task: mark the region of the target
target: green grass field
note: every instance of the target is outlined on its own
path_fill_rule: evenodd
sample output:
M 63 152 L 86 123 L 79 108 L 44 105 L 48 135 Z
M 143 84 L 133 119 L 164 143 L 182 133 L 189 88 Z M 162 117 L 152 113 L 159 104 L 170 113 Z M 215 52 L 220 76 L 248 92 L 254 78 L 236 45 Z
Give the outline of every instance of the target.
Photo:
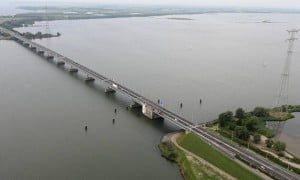
M 215 149 L 195 135 L 191 133 L 188 134 L 183 136 L 178 139 L 178 143 L 183 147 L 193 153 L 204 159 L 210 163 L 221 169 L 234 177 L 238 179 L 245 180 L 252 180 L 261 179 L 260 177 L 250 171 L 246 169 L 236 162 Z
M 197 180 L 201 179 L 210 180 L 218 180 L 222 179 L 226 180 L 227 178 L 222 175 L 214 169 L 200 162 L 187 157 L 185 153 L 173 145 L 171 148 L 166 145 L 162 143 L 159 146 L 162 156 L 171 161 L 177 163 L 183 176 L 185 180 Z

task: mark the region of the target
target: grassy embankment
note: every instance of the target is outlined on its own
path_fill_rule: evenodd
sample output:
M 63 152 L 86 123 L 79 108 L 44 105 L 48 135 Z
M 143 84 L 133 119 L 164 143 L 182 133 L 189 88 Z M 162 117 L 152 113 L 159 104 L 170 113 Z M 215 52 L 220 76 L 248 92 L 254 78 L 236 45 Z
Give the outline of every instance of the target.
M 260 179 L 259 177 L 243 167 L 236 162 L 232 159 L 226 156 L 212 147 L 195 135 L 190 133 L 191 134 L 184 135 L 178 138 L 178 144 L 187 150 L 196 155 L 216 167 L 235 178 L 240 179 L 247 180 L 247 179 L 251 180 Z M 228 179 L 228 178 L 211 167 L 200 162 L 193 160 L 184 152 L 175 147 L 173 144 L 169 144 L 161 143 L 159 147 L 163 156 L 173 162 L 176 162 L 179 166 L 182 174 L 186 180 L 211 179 Z
M 247 179 L 251 180 L 260 179 L 260 177 L 259 177 L 243 167 L 232 159 L 226 156 L 212 147 L 208 144 L 195 135 L 191 133 L 181 137 L 178 139 L 178 143 L 184 148 L 204 159 L 215 166 L 221 169 L 225 172 L 238 179 L 240 179 L 247 180 Z

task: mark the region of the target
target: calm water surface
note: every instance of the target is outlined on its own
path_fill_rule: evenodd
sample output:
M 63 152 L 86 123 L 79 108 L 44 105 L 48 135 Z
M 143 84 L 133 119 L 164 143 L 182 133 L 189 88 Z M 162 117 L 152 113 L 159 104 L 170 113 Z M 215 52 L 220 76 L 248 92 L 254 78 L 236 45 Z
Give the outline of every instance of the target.
M 61 37 L 36 41 L 77 61 L 106 76 L 110 77 L 155 101 L 159 98 L 165 107 L 182 115 L 196 123 L 206 122 L 216 118 L 219 113 L 229 109 L 240 107 L 250 110 L 256 106 L 273 106 L 278 92 L 280 76 L 286 54 L 287 29 L 300 26 L 300 15 L 294 14 L 202 14 L 204 15 L 181 16 L 175 17 L 190 17 L 192 21 L 166 19 L 169 16 L 159 17 L 126 18 L 66 21 L 56 21 L 50 22 L 51 31 L 63 33 Z M 93 87 L 86 85 L 79 79 L 44 61 L 13 42 L 1 41 L 0 46 L 2 64 L 0 73 L 2 90 L 0 94 L 1 130 L 0 170 L 2 176 L 38 177 L 55 178 L 98 178 L 117 179 L 121 177 L 129 179 L 181 179 L 180 175 L 176 167 L 161 158 L 156 147 L 162 135 L 175 129 L 165 122 L 152 121 L 125 109 L 128 104 L 125 98 L 118 95 L 108 96 L 102 94 L 101 87 Z M 291 104 L 300 104 L 299 86 L 300 66 L 300 43 L 297 43 L 293 64 L 290 93 Z M 41 22 L 32 27 L 17 29 L 21 31 L 42 31 Z M 296 145 L 291 151 L 300 152 L 299 139 L 292 138 L 291 142 Z M 88 134 L 83 131 L 83 127 L 86 122 L 89 126 Z M 116 106 L 120 110 L 116 117 L 112 112 Z M 111 118 L 116 118 L 116 124 L 112 125 Z M 264 20 L 269 20 L 274 23 L 260 23 Z M 181 101 L 184 109 L 178 108 Z M 203 105 L 199 104 L 199 99 L 203 99 Z M 292 134 L 300 133 L 295 129 Z
M 300 130 L 299 132 L 300 124 L 300 113 L 294 113 L 295 117 L 295 118 L 288 121 L 285 126 L 283 130 L 283 134 L 281 135 L 280 139 L 287 143 L 289 151 L 295 154 L 299 157 L 300 155 L 299 140 L 300 142 Z

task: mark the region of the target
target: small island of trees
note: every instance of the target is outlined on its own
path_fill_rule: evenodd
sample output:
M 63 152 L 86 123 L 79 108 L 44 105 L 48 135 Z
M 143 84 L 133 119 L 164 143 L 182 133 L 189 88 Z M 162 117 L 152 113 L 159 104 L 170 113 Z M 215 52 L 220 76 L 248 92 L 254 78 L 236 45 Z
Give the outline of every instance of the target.
M 300 174 L 300 169 L 291 166 L 284 160 L 291 161 L 294 163 L 299 163 L 300 159 L 286 152 L 286 144 L 275 137 L 275 132 L 267 127 L 267 121 L 285 121 L 289 119 L 294 118 L 293 112 L 300 112 L 300 106 L 287 106 L 285 107 L 275 108 L 269 109 L 261 107 L 257 107 L 250 112 L 245 112 L 245 110 L 241 108 L 236 109 L 235 113 L 228 111 L 220 114 L 217 120 L 206 124 L 206 128 L 216 132 L 222 136 L 227 138 L 237 143 L 241 146 L 244 146 L 256 152 L 285 167 L 293 168 L 291 169 Z

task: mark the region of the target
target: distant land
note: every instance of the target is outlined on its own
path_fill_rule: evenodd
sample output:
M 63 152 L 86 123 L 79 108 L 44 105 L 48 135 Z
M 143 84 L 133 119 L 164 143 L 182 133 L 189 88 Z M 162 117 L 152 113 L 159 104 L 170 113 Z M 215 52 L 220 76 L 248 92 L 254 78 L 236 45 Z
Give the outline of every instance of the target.
M 10 29 L 20 27 L 33 25 L 36 21 L 68 20 L 83 19 L 92 19 L 111 18 L 134 17 L 166 16 L 167 15 L 183 15 L 215 13 L 300 13 L 300 9 L 279 9 L 257 8 L 235 8 L 213 7 L 189 7 L 167 6 L 125 6 L 127 5 L 115 6 L 104 5 L 102 6 L 86 6 L 82 7 L 76 6 L 72 7 L 64 6 L 49 6 L 46 11 L 45 6 L 20 6 L 16 8 L 28 11 L 23 13 L 19 13 L 13 16 L 0 16 L 0 25 Z M 189 19 L 180 17 L 170 17 L 167 19 L 180 20 L 193 20 Z

